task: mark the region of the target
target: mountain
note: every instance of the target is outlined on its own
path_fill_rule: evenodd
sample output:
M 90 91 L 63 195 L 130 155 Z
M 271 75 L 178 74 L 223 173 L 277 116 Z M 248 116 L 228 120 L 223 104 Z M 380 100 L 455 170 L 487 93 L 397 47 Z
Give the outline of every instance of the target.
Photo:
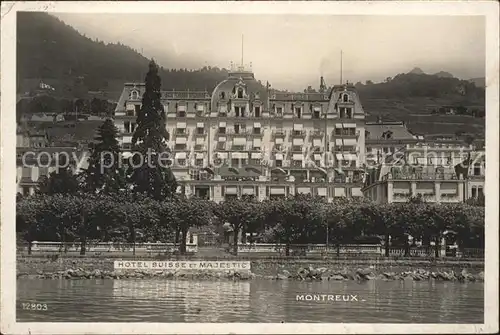
M 479 78 L 475 78 L 469 79 L 469 83 L 470 82 L 474 83 L 477 87 L 485 88 L 485 77 L 481 77 Z
M 142 81 L 148 69 L 149 60 L 135 50 L 119 43 L 115 44 L 90 39 L 80 33 L 57 18 L 46 13 L 34 12 L 19 12 L 17 23 L 17 71 L 18 79 L 17 92 L 22 94 L 35 90 L 41 81 L 51 86 L 55 89 L 52 95 L 69 98 L 88 98 L 87 93 L 91 91 L 104 91 L 110 93 L 109 97 L 116 99 L 122 89 L 125 82 L 136 81 Z M 158 64 L 163 66 L 160 70 L 163 89 L 189 90 L 212 90 L 216 84 L 227 77 L 228 71 L 224 69 L 205 67 L 199 70 L 173 69 L 165 69 L 169 64 Z
M 415 74 L 419 75 L 426 74 L 418 67 L 413 68 L 410 72 L 407 73 L 411 74 Z
M 443 71 L 441 71 L 439 72 L 434 74 L 434 76 L 436 76 L 442 78 L 452 78 L 454 77 L 451 73 Z

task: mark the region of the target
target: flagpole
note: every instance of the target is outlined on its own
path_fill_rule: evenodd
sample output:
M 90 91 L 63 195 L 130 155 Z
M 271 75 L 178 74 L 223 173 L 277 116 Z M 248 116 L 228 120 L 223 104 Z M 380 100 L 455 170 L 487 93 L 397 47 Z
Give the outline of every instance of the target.
M 341 49 L 340 54 L 340 85 L 344 84 L 343 83 L 343 81 L 342 74 L 343 76 L 342 70 L 343 63 L 342 65 L 342 63 L 343 53 Z

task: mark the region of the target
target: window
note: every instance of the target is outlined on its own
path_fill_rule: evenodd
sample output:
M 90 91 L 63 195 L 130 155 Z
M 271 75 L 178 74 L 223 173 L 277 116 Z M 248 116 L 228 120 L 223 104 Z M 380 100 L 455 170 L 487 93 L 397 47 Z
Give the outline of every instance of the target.
M 348 98 L 349 98 L 347 94 L 343 94 L 343 102 L 348 102 Z
M 185 166 L 186 164 L 186 159 L 178 159 L 178 165 L 181 166 Z
M 178 111 L 177 113 L 177 117 L 186 117 L 186 112 L 184 111 Z
M 130 98 L 134 100 L 138 99 L 139 95 L 138 91 L 134 90 L 131 93 Z
M 226 127 L 219 127 L 218 133 L 221 134 L 226 134 Z
M 204 128 L 199 127 L 196 129 L 196 133 L 199 135 L 203 135 L 204 133 Z
M 254 127 L 253 130 L 253 134 L 261 134 L 261 128 L 258 128 Z
M 225 150 L 226 146 L 226 143 L 224 142 L 218 142 L 217 145 L 217 150 Z
M 483 192 L 483 187 L 479 186 L 478 187 L 477 192 L 477 196 L 480 197 L 482 197 L 484 195 Z
M 313 118 L 318 119 L 320 118 L 320 112 L 318 111 L 314 111 L 313 116 Z
M 292 146 L 292 151 L 294 151 L 301 152 L 302 150 L 302 146 Z
M 280 151 L 284 150 L 283 149 L 283 144 L 275 144 L 275 150 Z
M 254 116 L 256 117 L 260 117 L 260 106 L 256 106 L 254 110 Z
M 472 198 L 476 198 L 477 196 L 477 189 L 476 187 L 472 187 L 472 188 L 471 192 L 472 190 L 471 196 L 472 194 Z
M 29 195 L 30 193 L 30 187 L 28 187 L 24 186 L 23 188 L 22 186 L 22 194 L 25 195 Z
M 240 159 L 231 159 L 231 165 L 234 166 L 238 166 L 238 165 L 240 161 Z
M 126 133 L 129 133 L 130 131 L 130 122 L 126 121 L 125 123 L 124 121 L 124 128 Z
M 176 143 L 174 147 L 175 150 L 185 150 L 187 146 L 184 142 L 184 144 Z
M 235 124 L 234 126 L 234 130 L 235 134 L 240 134 L 240 126 L 239 124 Z
M 283 108 L 281 107 L 276 107 L 276 115 L 280 117 L 283 116 Z
M 176 128 L 176 133 L 177 135 L 181 135 L 186 134 L 186 129 L 184 128 Z
M 225 92 L 220 92 L 220 97 L 221 99 L 225 99 Z
M 433 158 L 434 157 L 428 157 L 427 159 L 427 163 L 428 165 L 432 165 L 434 161 Z
M 242 113 L 241 107 L 234 107 L 235 109 L 235 116 L 238 117 L 243 116 Z
M 295 107 L 295 111 L 297 118 L 299 118 L 300 120 L 301 116 L 301 107 Z
M 282 167 L 283 163 L 282 160 L 276 160 L 276 167 Z
M 260 159 L 250 159 L 250 164 L 253 165 L 260 165 Z
M 481 174 L 481 165 L 480 163 L 476 163 L 474 164 L 473 175 L 476 176 L 480 176 Z
M 243 97 L 243 89 L 241 88 L 238 89 L 238 95 L 237 93 L 238 98 L 242 99 Z
M 204 160 L 202 159 L 196 159 L 195 162 L 196 166 L 203 166 L 203 164 Z
M 140 105 L 134 105 L 135 111 L 135 115 L 138 115 L 140 111 L 141 107 Z

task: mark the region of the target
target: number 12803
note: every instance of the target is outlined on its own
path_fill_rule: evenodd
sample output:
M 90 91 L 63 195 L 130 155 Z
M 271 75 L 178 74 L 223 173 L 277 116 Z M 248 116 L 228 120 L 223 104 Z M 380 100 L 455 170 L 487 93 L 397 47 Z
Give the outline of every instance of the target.
M 48 310 L 48 308 L 47 304 L 35 303 L 22 303 L 22 308 L 23 310 L 40 311 L 44 311 Z

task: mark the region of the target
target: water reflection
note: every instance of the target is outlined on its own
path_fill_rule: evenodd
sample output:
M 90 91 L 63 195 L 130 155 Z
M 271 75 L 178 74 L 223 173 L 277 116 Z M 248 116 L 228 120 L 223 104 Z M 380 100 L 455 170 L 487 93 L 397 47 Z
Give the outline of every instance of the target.
M 353 322 L 360 323 L 383 322 L 396 323 L 401 322 L 424 323 L 483 323 L 483 283 L 461 283 L 402 281 L 370 281 L 363 283 L 344 281 L 305 282 L 257 280 L 249 282 L 227 281 L 122 280 L 31 280 L 19 279 L 17 283 L 18 304 L 17 315 L 19 321 L 73 322 L 77 321 L 90 322 L 287 322 Z M 338 295 L 357 296 L 358 301 L 315 301 L 297 300 L 297 295 Z M 47 303 L 49 311 L 39 312 L 22 311 L 20 307 L 22 302 L 32 302 Z

